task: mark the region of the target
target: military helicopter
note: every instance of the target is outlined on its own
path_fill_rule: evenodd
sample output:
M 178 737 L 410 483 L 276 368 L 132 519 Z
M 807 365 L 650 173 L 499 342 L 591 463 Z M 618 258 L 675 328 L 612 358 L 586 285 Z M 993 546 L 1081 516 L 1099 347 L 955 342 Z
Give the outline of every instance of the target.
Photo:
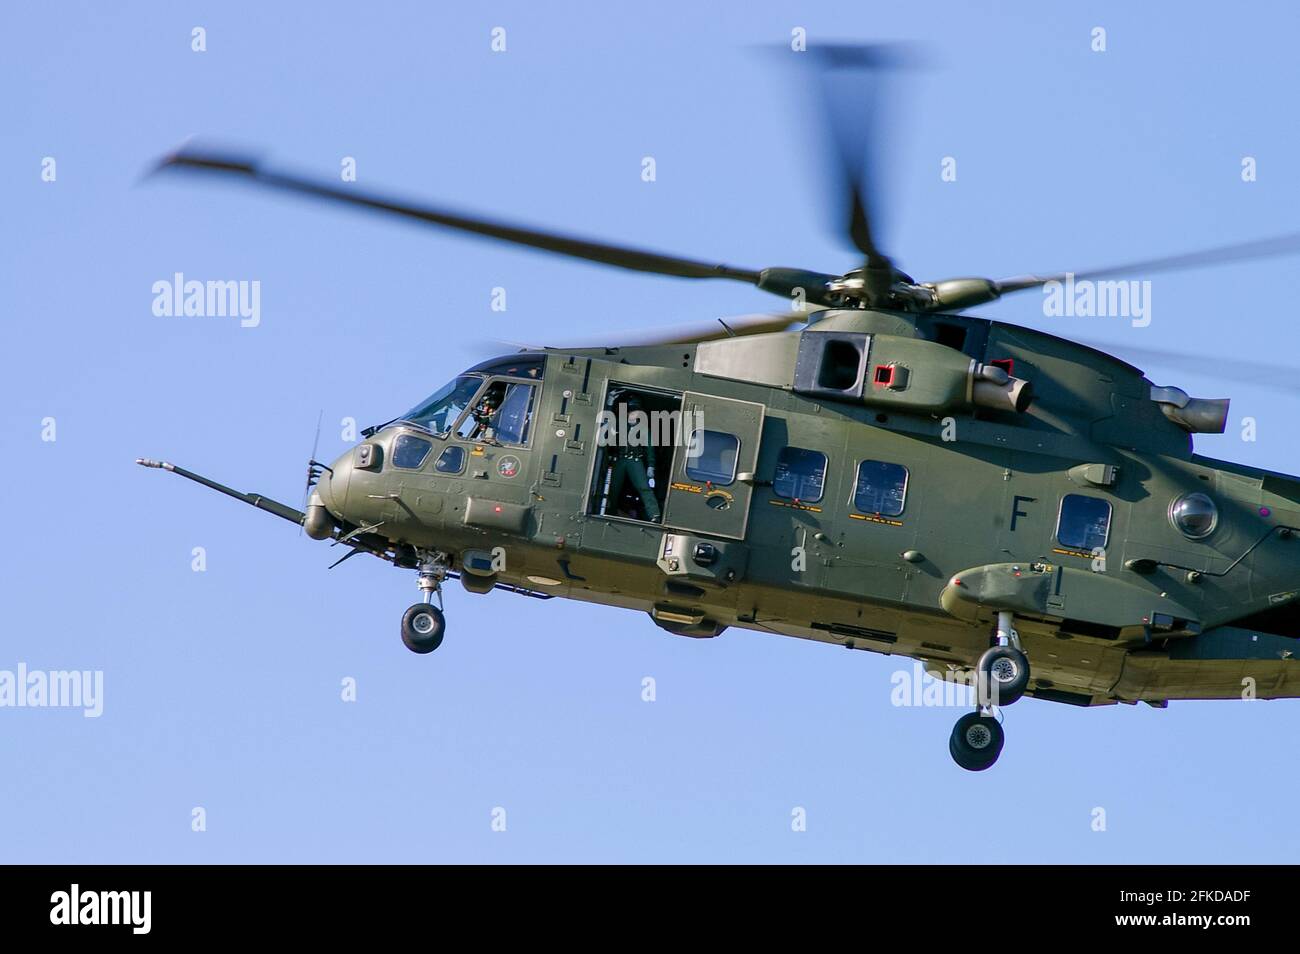
M 305 509 L 237 491 L 173 464 L 140 459 L 302 526 L 308 536 L 415 571 L 422 598 L 401 617 L 401 637 L 414 653 L 432 653 L 443 641 L 442 585 L 451 578 L 476 595 L 501 590 L 541 599 L 561 597 L 638 610 L 671 635 L 708 639 L 733 626 L 921 660 L 930 675 L 973 685 L 973 708 L 958 720 L 948 741 L 951 756 L 964 770 L 987 770 L 1004 747 L 1000 710 L 1023 696 L 1083 706 L 1193 699 L 1300 697 L 1300 478 L 1204 457 L 1193 452 L 1192 434 L 1223 432 L 1229 403 L 1154 384 L 1137 367 L 1087 344 L 960 312 L 1012 292 L 1042 287 L 1062 275 L 915 281 L 897 267 L 874 239 L 859 156 L 830 125 L 848 211 L 847 234 L 863 263 L 844 273 L 713 264 L 510 225 L 276 171 L 239 157 L 187 147 L 161 160 L 160 168 L 212 174 L 624 269 L 685 278 L 744 282 L 788 299 L 793 311 L 630 345 L 530 349 L 475 364 L 398 417 L 363 431 L 363 440 L 330 464 L 310 461 Z M 1077 273 L 1078 279 L 1150 272 L 1300 251 L 1300 236 Z M 813 57 L 818 78 L 878 69 L 894 55 L 879 47 L 827 47 Z

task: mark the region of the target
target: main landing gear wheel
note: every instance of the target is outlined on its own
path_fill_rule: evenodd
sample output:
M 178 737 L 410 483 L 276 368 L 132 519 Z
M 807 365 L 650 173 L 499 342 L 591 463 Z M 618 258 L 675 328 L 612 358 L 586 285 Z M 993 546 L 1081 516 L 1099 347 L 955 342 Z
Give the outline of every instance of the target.
M 968 771 L 983 771 L 995 763 L 1004 745 L 1004 734 L 1001 726 L 995 717 L 977 711 L 968 713 L 960 718 L 953 729 L 949 745 L 950 753 L 957 764 Z
M 978 685 L 979 691 L 988 697 L 979 699 L 982 705 L 1008 706 L 1019 700 L 1028 688 L 1030 676 L 1029 660 L 1024 652 L 1012 645 L 992 646 L 982 654 L 977 663 Z
M 428 603 L 420 602 L 407 609 L 402 618 L 401 629 L 402 640 L 408 649 L 418 654 L 426 654 L 434 651 L 441 645 L 446 627 L 444 614 L 440 609 Z

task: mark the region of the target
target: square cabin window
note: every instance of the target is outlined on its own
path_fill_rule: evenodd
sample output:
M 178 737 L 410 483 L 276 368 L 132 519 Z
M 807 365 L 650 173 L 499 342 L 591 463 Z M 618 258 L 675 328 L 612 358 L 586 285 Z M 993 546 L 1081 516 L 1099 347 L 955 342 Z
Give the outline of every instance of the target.
M 1107 500 L 1076 494 L 1068 494 L 1062 498 L 1056 534 L 1059 543 L 1068 548 L 1091 552 L 1096 548 L 1106 546 L 1112 510 L 1111 504 Z
M 813 503 L 822 499 L 827 462 L 826 455 L 818 451 L 788 446 L 781 449 L 776 465 L 773 489 L 777 496 L 788 499 L 796 499 L 802 502 Z
M 687 449 L 686 475 L 693 479 L 722 486 L 733 483 L 740 442 L 737 436 L 726 432 L 707 430 L 700 430 L 692 433 Z
M 856 481 L 853 502 L 859 512 L 884 516 L 897 516 L 903 512 L 908 479 L 907 468 L 899 464 L 865 459 L 859 464 Z

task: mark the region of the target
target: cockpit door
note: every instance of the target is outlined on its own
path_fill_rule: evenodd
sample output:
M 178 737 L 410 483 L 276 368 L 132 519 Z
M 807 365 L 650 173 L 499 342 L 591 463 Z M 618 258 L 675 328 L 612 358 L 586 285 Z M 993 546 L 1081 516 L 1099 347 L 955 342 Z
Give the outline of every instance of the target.
M 683 396 L 680 438 L 674 453 L 666 499 L 664 524 L 674 528 L 738 539 L 745 536 L 765 410 L 762 404 L 687 391 Z

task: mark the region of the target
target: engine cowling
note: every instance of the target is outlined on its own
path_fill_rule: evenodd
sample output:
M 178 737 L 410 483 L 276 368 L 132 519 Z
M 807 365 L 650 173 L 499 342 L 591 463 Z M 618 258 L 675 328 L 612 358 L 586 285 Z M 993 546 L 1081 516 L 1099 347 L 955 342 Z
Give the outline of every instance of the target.
M 1033 391 L 1029 381 L 1011 376 L 1001 367 L 981 364 L 961 351 L 924 339 L 882 334 L 806 331 L 801 335 L 794 376 L 794 390 L 805 395 L 917 412 L 942 412 L 975 405 L 1003 411 L 1023 412 L 1032 401 Z

